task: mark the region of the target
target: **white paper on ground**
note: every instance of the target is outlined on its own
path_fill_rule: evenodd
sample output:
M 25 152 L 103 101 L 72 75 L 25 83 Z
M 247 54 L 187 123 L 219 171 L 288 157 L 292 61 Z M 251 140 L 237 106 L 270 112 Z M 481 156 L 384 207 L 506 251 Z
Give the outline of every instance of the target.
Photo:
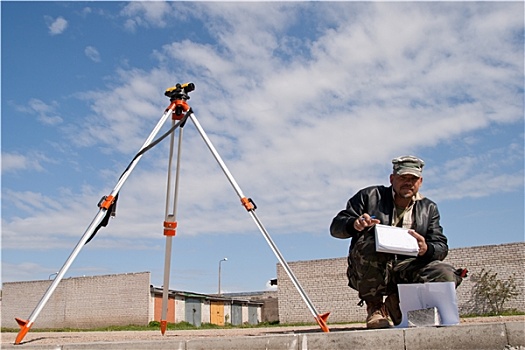
M 402 321 L 398 327 L 408 327 L 408 319 L 407 315 L 408 311 L 424 309 L 433 307 L 437 307 L 440 317 L 442 325 L 454 325 L 459 324 L 460 320 L 457 304 L 457 300 L 454 282 L 431 282 L 427 283 L 399 284 L 398 289 L 400 301 L 400 307 L 402 314 Z

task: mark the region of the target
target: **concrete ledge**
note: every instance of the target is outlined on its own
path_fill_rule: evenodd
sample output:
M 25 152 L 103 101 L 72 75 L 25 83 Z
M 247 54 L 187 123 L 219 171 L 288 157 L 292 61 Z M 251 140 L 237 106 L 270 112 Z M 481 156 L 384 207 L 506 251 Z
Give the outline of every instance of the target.
M 95 342 L 89 343 L 67 344 L 60 347 L 36 348 L 27 347 L 26 349 L 51 350 L 107 350 L 138 350 L 153 349 L 158 350 L 165 349 L 169 349 L 173 350 L 177 349 L 186 350 L 186 340 L 170 340 L 166 341 L 160 340 L 157 341 L 140 341 L 118 342 Z M 25 349 L 25 346 L 16 345 L 16 349 L 21 350 Z
M 516 347 L 520 346 L 525 347 L 525 322 L 509 322 L 505 324 L 506 331 L 508 342 L 507 340 L 509 346 Z
M 431 349 L 435 350 L 448 349 L 465 349 L 480 350 L 484 349 L 491 350 L 504 349 L 508 342 L 504 323 L 494 323 L 492 324 L 479 324 L 464 326 L 433 327 L 411 328 L 405 330 L 405 340 L 406 350 L 422 350 Z
M 369 350 L 426 350 L 431 349 L 436 350 L 445 349 L 462 350 L 479 349 L 502 350 L 512 348 L 525 347 L 525 321 L 515 322 L 470 324 L 442 327 L 395 328 L 378 330 L 358 329 L 360 330 L 336 329 L 329 333 L 323 333 L 317 330 L 298 331 L 294 333 L 278 333 L 267 335 L 239 336 L 218 336 L 188 339 L 183 336 L 171 336 L 141 341 L 95 341 L 83 344 L 77 335 L 74 339 L 66 333 L 53 344 L 37 344 L 43 338 L 35 338 L 29 342 L 18 345 L 9 344 L 5 343 L 6 334 L 2 334 L 2 349 L 61 350 L 119 350 L 123 349 L 134 350 L 152 349 L 159 350 L 165 349 L 176 350 L 246 350 L 345 350 L 350 349 Z
M 251 349 L 286 350 L 294 350 L 301 349 L 299 345 L 299 335 L 273 335 L 271 336 L 237 337 L 235 338 L 216 338 L 196 339 L 187 341 L 185 350 L 212 350 Z
M 349 331 L 325 333 L 301 334 L 301 346 L 297 350 L 329 350 L 366 349 L 376 349 L 405 350 L 403 329 L 382 329 L 378 330 L 367 330 Z

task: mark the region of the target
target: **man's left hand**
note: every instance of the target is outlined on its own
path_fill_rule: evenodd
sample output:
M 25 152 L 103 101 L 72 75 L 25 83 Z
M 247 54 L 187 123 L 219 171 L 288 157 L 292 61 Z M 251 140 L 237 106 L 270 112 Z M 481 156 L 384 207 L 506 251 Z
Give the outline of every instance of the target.
M 408 233 L 413 236 L 417 240 L 419 249 L 418 256 L 421 256 L 425 254 L 428 249 L 425 238 L 421 235 L 416 232 L 417 231 L 412 230 L 408 230 Z

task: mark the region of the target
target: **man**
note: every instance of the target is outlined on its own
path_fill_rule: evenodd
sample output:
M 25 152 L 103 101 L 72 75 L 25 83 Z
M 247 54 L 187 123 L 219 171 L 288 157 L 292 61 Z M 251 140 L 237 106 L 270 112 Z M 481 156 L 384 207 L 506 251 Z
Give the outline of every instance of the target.
M 397 283 L 454 282 L 458 287 L 467 270 L 455 270 L 451 265 L 441 262 L 448 254 L 447 238 L 443 235 L 437 204 L 418 193 L 423 180 L 422 173 L 425 162 L 415 156 L 402 156 L 392 160 L 393 171 L 390 177 L 390 186 L 372 186 L 358 191 L 347 203 L 347 207 L 336 215 L 330 226 L 330 232 L 333 237 L 344 239 L 351 238 L 348 260 L 347 274 L 350 287 L 358 291 L 360 299 L 367 304 L 367 328 L 390 328 L 389 316 L 395 326 L 400 323 L 402 316 L 399 307 Z M 419 248 L 417 257 L 375 252 L 375 232 L 374 227 L 377 223 L 406 228 L 411 235 L 416 238 Z

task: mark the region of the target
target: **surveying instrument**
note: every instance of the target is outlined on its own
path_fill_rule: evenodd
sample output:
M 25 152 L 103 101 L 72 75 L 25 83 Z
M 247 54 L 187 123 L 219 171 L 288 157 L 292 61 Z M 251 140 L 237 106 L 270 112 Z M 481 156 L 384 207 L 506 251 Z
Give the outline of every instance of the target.
M 115 216 L 115 212 L 119 191 L 144 154 L 146 152 L 170 135 L 170 142 L 168 166 L 165 217 L 163 225 L 166 238 L 162 306 L 160 326 L 161 334 L 164 335 L 167 328 L 168 297 L 169 287 L 172 244 L 173 238 L 176 234 L 177 222 L 177 207 L 182 140 L 184 127 L 188 119 L 191 120 L 240 199 L 241 203 L 252 218 L 285 271 L 323 332 L 329 332 L 326 322 L 330 312 L 319 314 L 311 301 L 261 222 L 255 212 L 256 206 L 252 199 L 245 196 L 200 124 L 188 103 L 189 95 L 195 88 L 194 83 L 177 84 L 167 89 L 164 94 L 170 99 L 170 104 L 148 137 L 139 151 L 122 174 L 117 183 L 109 195 L 103 197 L 98 204 L 99 210 L 70 255 L 40 301 L 27 320 L 15 318 L 20 328 L 14 344 L 19 344 L 31 328 L 33 324 L 82 248 L 94 237 L 100 228 L 107 225 L 111 217 Z M 175 129 L 179 129 L 174 181 L 172 178 L 175 138 Z M 171 128 L 157 139 L 153 140 L 162 127 L 171 116 L 172 121 Z

